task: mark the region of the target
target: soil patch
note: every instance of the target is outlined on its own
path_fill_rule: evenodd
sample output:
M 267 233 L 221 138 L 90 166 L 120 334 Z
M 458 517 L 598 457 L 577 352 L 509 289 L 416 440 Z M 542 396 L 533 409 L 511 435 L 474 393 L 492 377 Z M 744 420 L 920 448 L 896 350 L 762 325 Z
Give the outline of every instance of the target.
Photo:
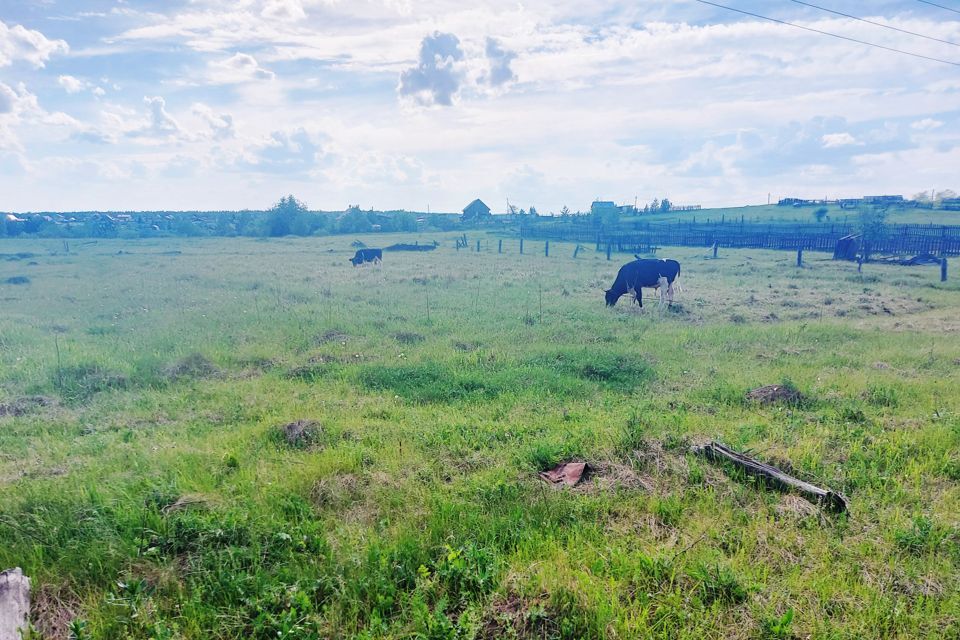
M 316 337 L 314 342 L 319 345 L 335 342 L 344 343 L 349 340 L 349 335 L 341 331 L 331 329 Z
M 361 500 L 363 490 L 368 484 L 368 479 L 347 473 L 320 478 L 313 486 L 310 495 L 311 501 L 320 508 L 331 508 L 338 509 Z
M 411 332 L 399 332 L 394 335 L 394 337 L 399 344 L 410 345 L 417 344 L 424 341 L 425 337 L 419 333 Z
M 199 378 L 210 377 L 218 375 L 220 371 L 210 360 L 200 353 L 192 353 L 164 370 L 165 377 L 173 381 L 188 378 Z
M 43 396 L 28 396 L 19 398 L 8 404 L 0 403 L 0 417 L 10 416 L 17 417 L 27 414 L 40 407 L 46 407 L 54 404 L 53 399 Z
M 81 601 L 68 584 L 55 585 L 45 584 L 35 590 L 31 597 L 31 613 L 32 623 L 42 638 L 49 640 L 68 640 L 71 636 L 69 627 L 72 621 L 77 618 L 81 610 Z
M 282 438 L 288 446 L 295 448 L 306 448 L 316 443 L 322 434 L 322 427 L 318 422 L 311 420 L 299 420 L 281 426 L 279 429 Z
M 806 398 L 797 390 L 785 385 L 767 385 L 749 391 L 746 395 L 748 401 L 756 402 L 762 405 L 770 405 L 779 403 L 788 404 L 799 404 Z

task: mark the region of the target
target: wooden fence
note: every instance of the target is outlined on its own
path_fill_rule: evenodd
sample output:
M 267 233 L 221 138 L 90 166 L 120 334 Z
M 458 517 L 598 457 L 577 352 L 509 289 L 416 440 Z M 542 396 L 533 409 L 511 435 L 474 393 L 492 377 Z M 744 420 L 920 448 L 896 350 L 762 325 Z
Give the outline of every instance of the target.
M 552 240 L 595 244 L 598 251 L 611 247 L 616 252 L 641 253 L 653 246 L 674 246 L 743 248 L 816 251 L 833 252 L 839 239 L 858 232 L 854 225 L 822 223 L 818 224 L 776 223 L 761 224 L 737 222 L 691 223 L 650 223 L 626 227 L 604 228 L 580 224 L 543 222 L 521 226 L 521 238 Z M 884 233 L 872 240 L 871 249 L 873 253 L 900 255 L 916 255 L 928 253 L 937 256 L 960 256 L 960 226 L 907 224 L 887 226 Z

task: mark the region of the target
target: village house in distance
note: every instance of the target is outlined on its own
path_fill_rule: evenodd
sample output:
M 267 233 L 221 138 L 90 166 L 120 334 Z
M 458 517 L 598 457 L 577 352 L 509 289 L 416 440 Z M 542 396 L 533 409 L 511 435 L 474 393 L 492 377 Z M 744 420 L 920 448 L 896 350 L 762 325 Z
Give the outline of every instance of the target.
M 464 222 L 469 221 L 480 221 L 489 219 L 491 215 L 491 210 L 483 201 L 478 198 L 473 201 L 462 210 L 462 219 Z

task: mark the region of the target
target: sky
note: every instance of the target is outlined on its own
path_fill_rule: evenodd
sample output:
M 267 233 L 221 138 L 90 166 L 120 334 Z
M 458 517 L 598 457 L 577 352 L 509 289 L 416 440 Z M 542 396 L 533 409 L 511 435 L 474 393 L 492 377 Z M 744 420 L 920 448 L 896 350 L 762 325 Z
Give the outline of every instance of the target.
M 540 213 L 585 210 L 598 198 L 626 204 L 667 197 L 674 203 L 732 207 L 786 197 L 831 198 L 960 188 L 960 67 L 883 50 L 695 2 L 531 0 L 523 2 L 421 0 L 0 0 L 0 211 L 263 209 L 290 193 L 313 209 L 342 210 L 351 204 L 378 209 L 458 211 L 477 196 L 497 211 L 534 205 Z M 960 1 L 885 1 L 812 0 L 812 4 L 926 36 L 921 37 L 846 18 L 793 0 L 721 0 L 720 4 L 875 44 L 960 63 Z

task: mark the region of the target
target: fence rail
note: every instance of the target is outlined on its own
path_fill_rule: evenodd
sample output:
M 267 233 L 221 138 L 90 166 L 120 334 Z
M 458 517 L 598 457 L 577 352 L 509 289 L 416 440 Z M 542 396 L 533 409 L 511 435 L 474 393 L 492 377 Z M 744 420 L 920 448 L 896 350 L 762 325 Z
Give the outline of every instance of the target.
M 564 241 L 595 244 L 599 251 L 611 246 L 612 251 L 638 253 L 652 246 L 677 246 L 742 248 L 821 251 L 833 252 L 840 238 L 859 233 L 853 224 L 819 224 L 774 223 L 764 224 L 733 222 L 719 223 L 651 223 L 612 228 L 602 228 L 565 223 L 557 224 L 548 222 L 522 226 L 520 233 L 522 238 Z M 891 225 L 871 242 L 871 252 L 898 255 L 916 255 L 928 253 L 938 256 L 960 256 L 960 226 L 906 224 Z

